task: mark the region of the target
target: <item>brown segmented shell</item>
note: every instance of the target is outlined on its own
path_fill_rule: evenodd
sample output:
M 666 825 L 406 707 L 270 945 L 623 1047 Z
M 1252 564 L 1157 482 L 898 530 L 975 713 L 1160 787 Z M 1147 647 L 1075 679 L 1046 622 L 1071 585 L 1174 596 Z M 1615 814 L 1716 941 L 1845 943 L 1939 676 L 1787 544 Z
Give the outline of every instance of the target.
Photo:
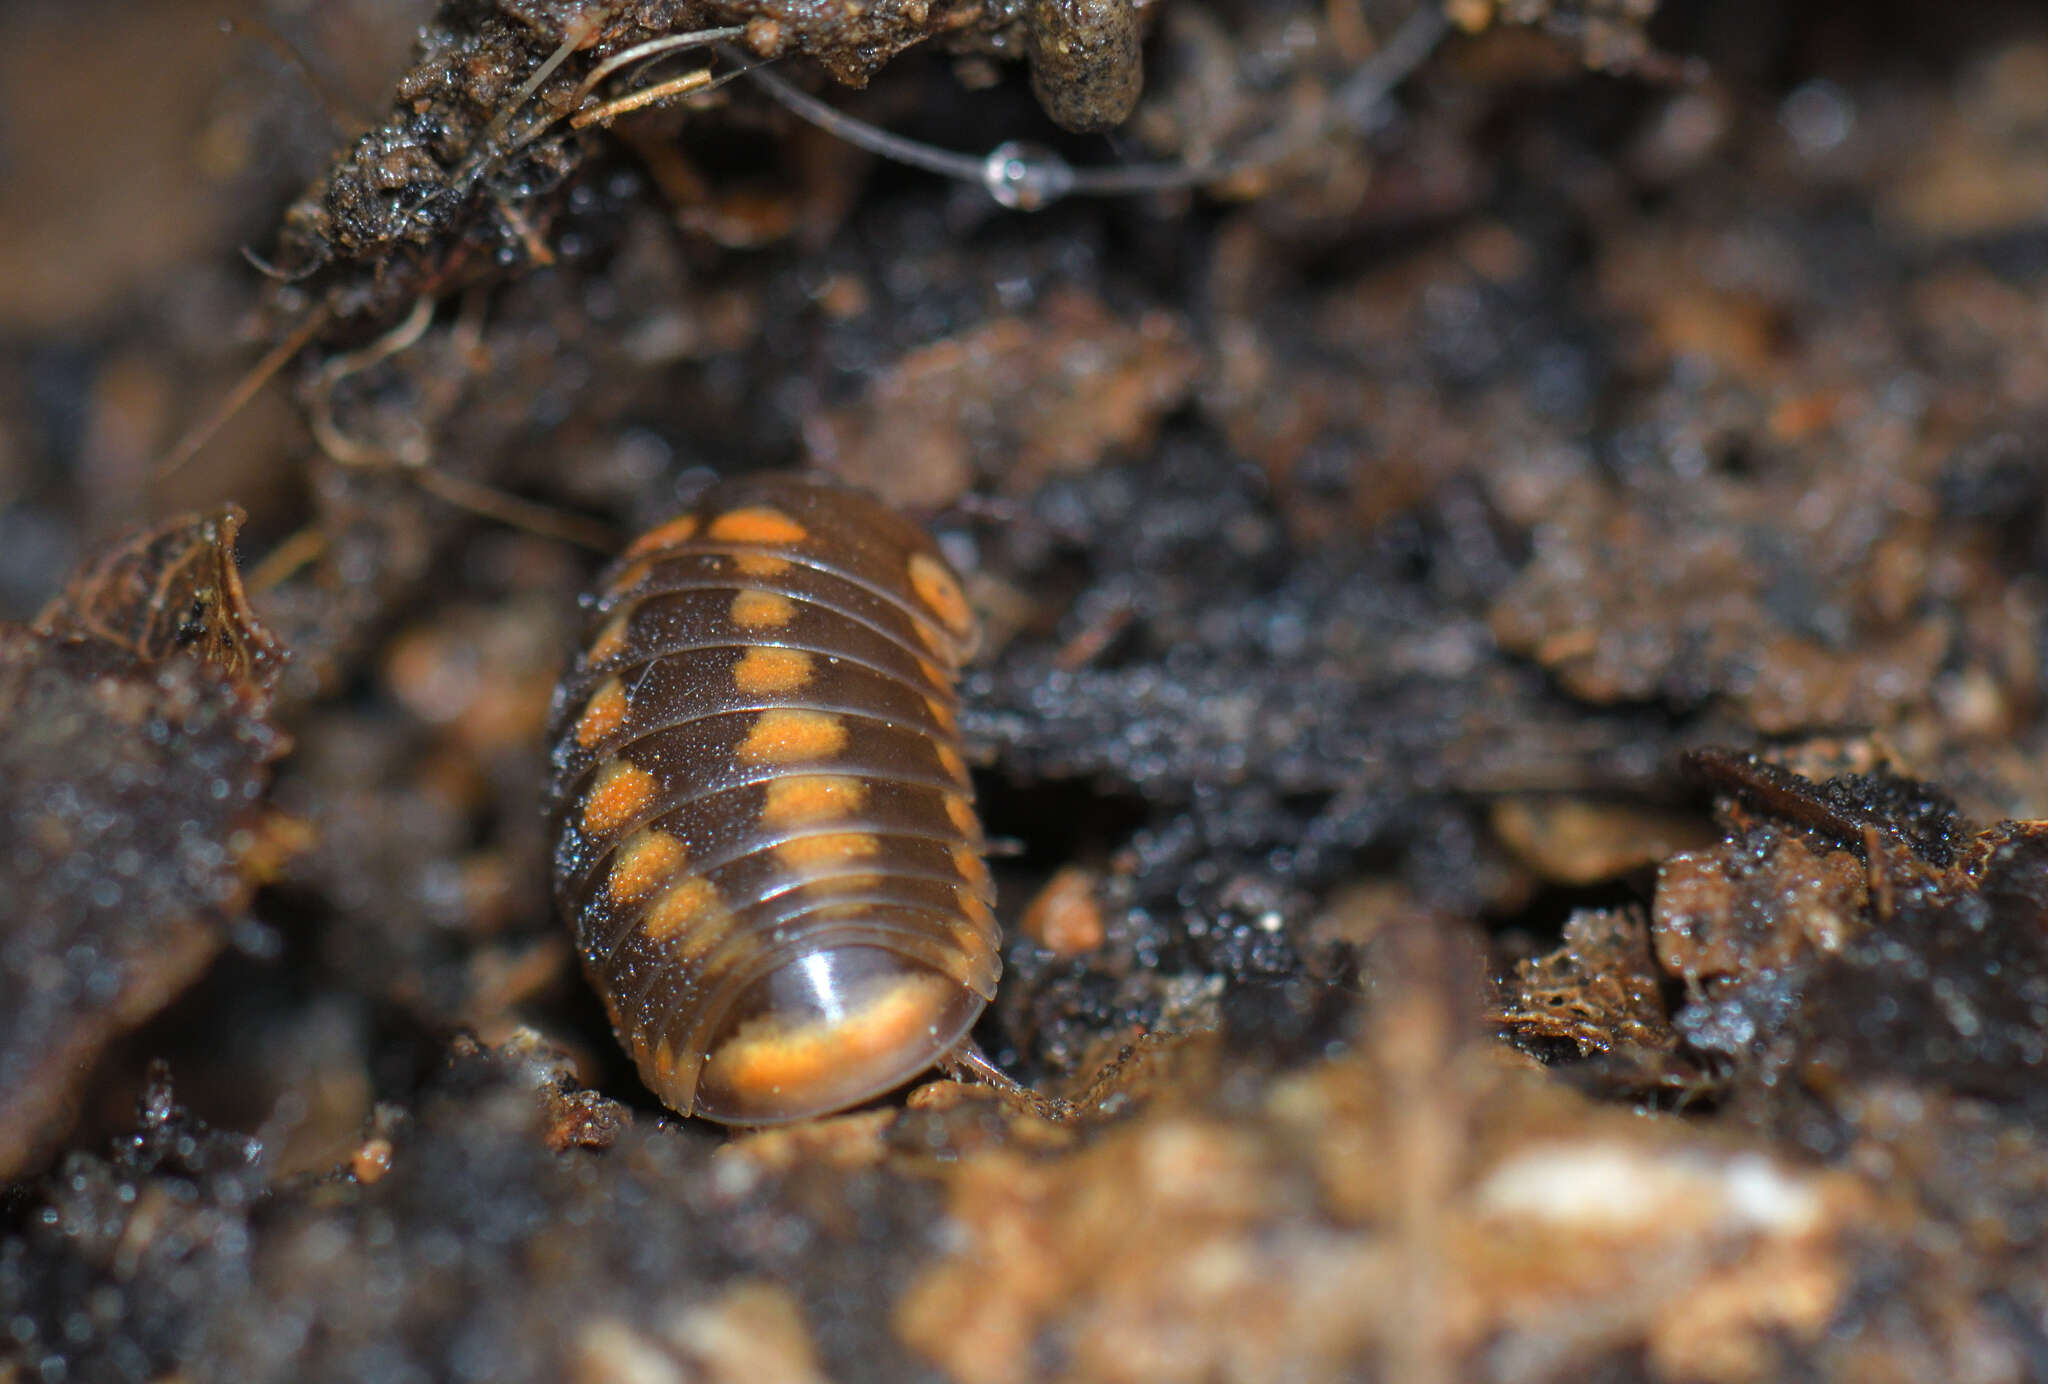
M 556 893 L 617 1033 L 650 1087 L 676 1111 L 734 1123 L 767 1124 L 830 1113 L 896 1087 L 961 1045 L 1001 974 L 992 890 L 957 733 L 954 681 L 977 636 L 960 584 L 927 534 L 865 493 L 773 474 L 726 482 L 630 545 L 602 580 L 585 649 L 556 691 L 551 798 L 557 826 Z

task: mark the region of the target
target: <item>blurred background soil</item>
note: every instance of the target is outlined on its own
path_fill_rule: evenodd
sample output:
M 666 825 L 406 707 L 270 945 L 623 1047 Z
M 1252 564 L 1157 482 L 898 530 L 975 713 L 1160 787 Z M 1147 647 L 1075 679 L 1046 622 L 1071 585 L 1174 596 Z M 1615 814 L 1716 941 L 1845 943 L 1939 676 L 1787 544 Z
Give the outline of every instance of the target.
M 1064 131 L 1043 113 L 1096 99 L 1044 56 L 1060 5 L 659 0 L 20 0 L 0 10 L 0 976 L 0 1380 L 1136 1381 L 1965 1380 L 2048 1379 L 2048 191 L 2048 21 L 2037 5 L 1455 0 L 1449 34 L 1391 97 L 1361 101 L 1350 79 L 1413 18 L 1409 0 L 1149 0 L 1139 107 L 1112 135 Z M 857 479 L 932 522 L 988 626 L 962 712 L 1003 894 L 1007 974 L 976 1037 L 1004 1067 L 1083 1110 L 1058 1126 L 947 1082 L 815 1125 L 746 1136 L 665 1115 L 617 1050 L 552 910 L 541 802 L 548 697 L 579 633 L 578 594 L 609 551 L 719 474 L 802 466 Z M 978 188 L 880 161 L 793 117 L 750 81 L 575 128 L 574 104 L 733 59 L 696 51 L 606 73 L 607 54 L 715 22 L 843 110 L 963 153 L 1029 139 L 1089 168 L 1172 160 L 1235 165 L 1218 186 L 1007 212 Z

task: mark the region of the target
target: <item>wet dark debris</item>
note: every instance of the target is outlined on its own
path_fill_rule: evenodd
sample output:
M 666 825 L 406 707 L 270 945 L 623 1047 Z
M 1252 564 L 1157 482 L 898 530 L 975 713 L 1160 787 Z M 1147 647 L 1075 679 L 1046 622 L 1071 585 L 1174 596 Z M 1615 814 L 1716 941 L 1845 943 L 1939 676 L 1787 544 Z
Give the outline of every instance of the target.
M 241 516 L 182 519 L 112 546 L 29 626 L 0 627 L 0 840 L 7 844 L 0 866 L 0 1174 L 24 1169 L 62 1137 L 79 1107 L 97 1055 L 111 1039 L 149 1019 L 201 973 L 240 923 L 254 885 L 275 871 L 299 835 L 263 801 L 271 764 L 289 745 L 266 712 L 279 652 L 247 608 L 232 550 Z
M 53 1357 L 70 1378 L 145 1379 L 194 1367 L 219 1380 L 403 1378 L 422 1372 L 458 1378 L 613 1378 L 642 1360 L 682 1378 L 815 1378 L 820 1356 L 835 1361 L 834 1378 L 916 1380 L 921 1370 L 887 1332 L 887 1308 L 908 1268 L 871 1264 L 865 1246 L 880 1241 L 914 1243 L 931 1231 L 935 1197 L 868 1170 L 852 1177 L 768 1176 L 714 1157 L 710 1144 L 647 1125 L 623 1130 L 605 1158 L 556 1151 L 527 1057 L 456 1053 L 391 1140 L 388 1170 L 373 1179 L 275 1181 L 255 1140 L 210 1130 L 153 1085 L 138 1133 L 105 1157 L 75 1153 L 46 1180 L 46 1197 L 0 1250 L 0 1318 L 9 1324 L 9 1358 L 49 1375 Z M 779 1361 L 809 1361 L 811 1373 L 749 1373 Z

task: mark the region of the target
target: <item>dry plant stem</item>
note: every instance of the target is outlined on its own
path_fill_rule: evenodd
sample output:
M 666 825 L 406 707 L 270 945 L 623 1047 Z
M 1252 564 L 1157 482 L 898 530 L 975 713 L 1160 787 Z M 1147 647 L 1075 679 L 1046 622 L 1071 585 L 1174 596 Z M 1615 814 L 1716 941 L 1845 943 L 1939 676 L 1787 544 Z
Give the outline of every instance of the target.
M 606 78 L 623 67 L 670 52 L 705 46 L 709 44 L 742 36 L 745 31 L 743 27 L 725 27 L 668 36 L 643 43 L 622 51 L 598 65 L 578 87 L 569 104 L 573 110 Z
M 618 533 L 608 525 L 563 512 L 427 465 L 410 470 L 422 489 L 444 501 L 473 514 L 543 537 L 566 542 L 600 553 L 614 553 L 621 542 Z
M 323 365 L 308 405 L 308 425 L 320 449 L 343 465 L 368 466 L 391 460 L 409 468 L 424 467 L 428 459 L 422 450 L 398 455 L 359 443 L 342 431 L 333 416 L 333 396 L 336 385 L 414 346 L 431 324 L 436 306 L 432 298 L 422 296 L 405 319 L 385 335 L 358 350 L 336 356 Z
M 543 536 L 602 552 L 612 552 L 619 538 L 609 526 L 560 512 L 435 468 L 424 439 L 397 453 L 356 441 L 335 422 L 332 405 L 333 389 L 337 384 L 413 347 L 422 339 L 434 319 L 436 303 L 422 296 L 404 321 L 375 341 L 354 352 L 335 357 L 324 366 L 308 409 L 308 423 L 321 450 L 338 464 L 353 466 L 396 465 L 413 477 L 423 490 L 472 514 Z M 455 345 L 466 354 L 478 350 L 481 337 L 479 298 L 466 302 L 453 327 Z M 453 401 L 443 399 L 441 412 Z
M 599 64 L 573 92 L 564 109 L 576 111 L 601 81 L 630 63 L 653 60 L 669 52 L 694 48 L 743 35 L 744 28 L 728 27 L 668 36 L 634 46 Z M 561 111 L 540 116 L 503 150 L 487 156 L 477 168 L 478 173 L 531 143 L 563 117 Z M 639 107 L 635 105 L 612 110 L 607 114 L 580 112 L 571 119 L 572 128 L 580 129 L 589 124 Z M 529 81 L 519 97 L 493 125 L 494 130 L 501 129 L 545 75 Z
M 316 525 L 309 525 L 299 529 L 284 540 L 250 571 L 245 583 L 246 589 L 254 595 L 272 590 L 321 557 L 328 548 L 328 536 Z
M 158 481 L 165 480 L 191 461 L 229 420 L 241 411 L 273 376 L 308 344 L 329 319 L 327 311 L 323 309 L 316 312 L 247 371 L 216 408 L 180 439 L 156 466 L 153 477 Z
M 432 298 L 423 296 L 416 303 L 405 319 L 384 335 L 360 349 L 333 357 L 321 367 L 320 382 L 323 386 L 331 386 L 408 349 L 422 337 L 432 320 L 436 304 Z
M 1384 1348 L 1383 1362 L 1387 1377 L 1415 1384 L 1448 1384 L 1455 1376 L 1443 1315 L 1445 1267 L 1442 1252 L 1448 1207 L 1452 1204 L 1465 1119 L 1453 1070 L 1457 1046 L 1450 975 L 1455 965 L 1454 951 L 1431 937 L 1402 938 L 1403 966 L 1412 982 L 1387 1004 L 1372 1025 L 1370 1042 L 1397 1109 L 1405 1114 L 1392 1125 L 1388 1178 L 1397 1198 L 1395 1226 L 1406 1306 Z
M 1880 920 L 1888 921 L 1895 916 L 1896 903 L 1891 862 L 1887 857 L 1883 835 L 1875 825 L 1864 827 L 1863 839 L 1866 880 L 1871 905 Z
M 486 147 L 493 143 L 513 117 L 570 55 L 588 41 L 609 17 L 609 6 L 598 13 L 568 26 L 561 44 L 539 66 L 486 129 L 478 143 Z
M 618 116 L 655 104 L 670 97 L 708 88 L 715 85 L 707 68 L 682 75 L 604 104 L 594 109 L 580 112 L 571 118 L 571 127 L 579 130 L 593 124 L 608 124 Z

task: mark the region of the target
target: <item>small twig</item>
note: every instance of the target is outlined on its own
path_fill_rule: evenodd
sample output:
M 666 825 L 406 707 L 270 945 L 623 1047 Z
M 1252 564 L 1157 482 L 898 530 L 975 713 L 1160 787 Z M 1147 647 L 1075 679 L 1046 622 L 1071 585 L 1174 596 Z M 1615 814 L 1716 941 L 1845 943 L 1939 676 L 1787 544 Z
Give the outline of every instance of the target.
M 274 264 L 262 256 L 250 246 L 242 245 L 239 252 L 246 262 L 267 278 L 280 283 L 293 284 L 304 281 L 317 273 L 322 266 L 320 261 L 316 259 L 301 269 L 288 271 Z
M 610 17 L 610 6 L 566 26 L 563 41 L 535 70 L 486 128 L 476 142 L 476 146 L 490 147 L 516 114 L 570 55 L 590 40 Z
M 570 119 L 571 128 L 579 130 L 593 124 L 608 124 L 618 116 L 655 104 L 670 97 L 710 88 L 715 84 L 708 69 L 691 72 L 605 103 L 593 109 L 580 111 Z
M 321 366 L 320 377 L 322 384 L 331 385 L 368 369 L 410 348 L 420 340 L 430 325 L 435 311 L 435 302 L 431 297 L 421 296 L 405 319 L 383 335 L 358 350 L 333 356 Z
M 701 47 L 744 35 L 744 28 L 737 26 L 695 31 L 654 39 L 627 49 L 598 64 L 578 87 L 569 102 L 569 108 L 574 109 L 606 78 L 623 67 L 673 51 Z
M 722 39 L 737 37 L 746 32 L 741 27 L 724 27 L 668 36 L 635 46 L 600 63 L 577 87 L 563 109 L 574 113 L 599 83 L 629 61 L 655 59 L 669 52 L 709 45 Z M 460 178 L 473 179 L 534 141 L 562 118 L 562 111 L 554 111 L 539 117 L 527 127 L 505 149 L 488 153 L 475 168 L 466 170 Z M 581 128 L 590 122 L 572 117 L 572 128 Z M 500 119 L 509 121 L 509 109 Z
M 620 536 L 608 525 L 566 513 L 428 465 L 410 469 L 421 488 L 448 503 L 476 515 L 547 538 L 568 542 L 603 554 L 617 551 Z
M 318 559 L 328 548 L 328 536 L 316 525 L 309 525 L 294 532 L 252 568 L 245 583 L 246 588 L 252 595 L 267 592 L 280 585 L 300 570 Z

